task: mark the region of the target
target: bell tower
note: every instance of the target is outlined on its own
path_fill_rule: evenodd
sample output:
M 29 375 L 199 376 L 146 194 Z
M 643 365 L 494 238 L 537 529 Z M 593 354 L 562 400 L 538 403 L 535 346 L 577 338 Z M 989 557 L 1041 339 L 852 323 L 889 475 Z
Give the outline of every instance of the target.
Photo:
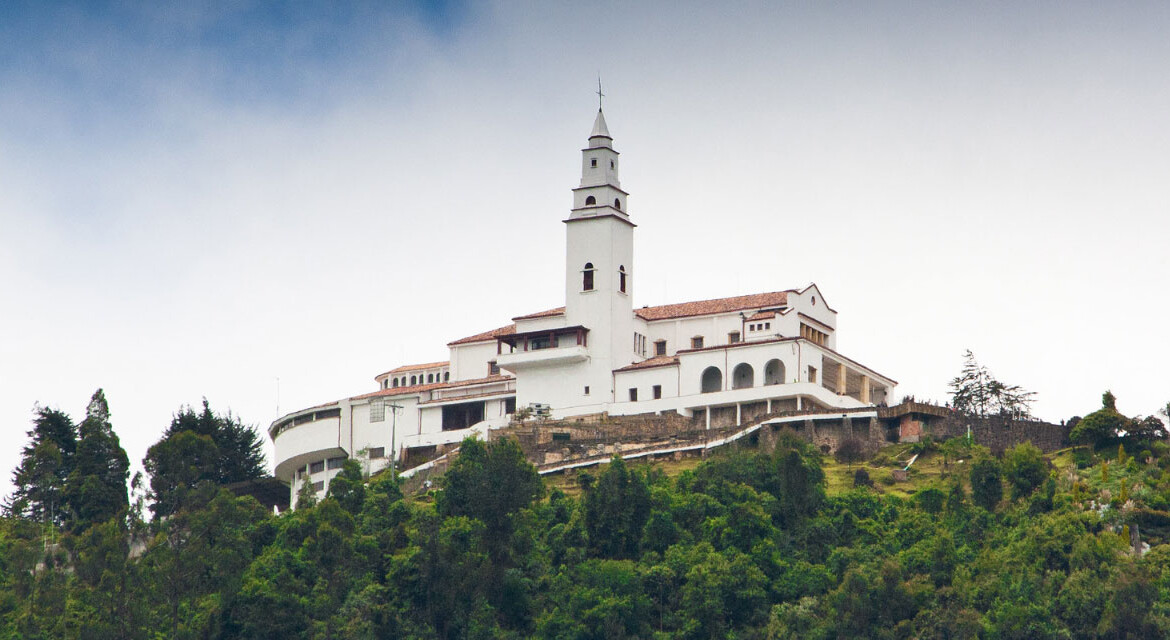
M 573 190 L 573 206 L 566 222 L 566 304 L 565 321 L 568 326 L 586 327 L 588 358 L 563 382 L 575 386 L 577 406 L 614 403 L 613 370 L 634 362 L 633 310 L 632 300 L 635 272 L 633 262 L 633 232 L 635 225 L 629 218 L 627 196 L 619 181 L 619 154 L 614 148 L 603 111 L 599 108 L 586 148 L 582 150 L 582 175 L 580 185 Z

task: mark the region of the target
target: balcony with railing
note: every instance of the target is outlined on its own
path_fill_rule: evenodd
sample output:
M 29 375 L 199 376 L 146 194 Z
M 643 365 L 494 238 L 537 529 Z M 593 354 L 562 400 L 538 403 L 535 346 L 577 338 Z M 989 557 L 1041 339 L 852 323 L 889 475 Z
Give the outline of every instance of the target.
M 500 368 L 514 372 L 522 369 L 560 365 L 583 361 L 588 358 L 588 329 L 580 325 L 574 326 L 512 334 L 498 338 L 498 355 L 496 361 Z

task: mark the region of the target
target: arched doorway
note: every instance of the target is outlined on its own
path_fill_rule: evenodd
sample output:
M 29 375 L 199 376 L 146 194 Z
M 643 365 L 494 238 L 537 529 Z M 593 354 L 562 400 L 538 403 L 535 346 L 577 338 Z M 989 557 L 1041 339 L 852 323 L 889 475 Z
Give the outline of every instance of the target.
M 701 379 L 701 393 L 707 393 L 722 391 L 722 374 L 719 368 L 713 366 L 705 369 L 702 374 Z
M 734 368 L 733 372 L 732 389 L 750 388 L 754 385 L 754 370 L 748 363 L 741 363 Z
M 785 377 L 785 368 L 783 363 L 778 359 L 774 359 L 767 362 L 765 366 L 764 379 L 764 385 L 770 385 L 783 384 Z

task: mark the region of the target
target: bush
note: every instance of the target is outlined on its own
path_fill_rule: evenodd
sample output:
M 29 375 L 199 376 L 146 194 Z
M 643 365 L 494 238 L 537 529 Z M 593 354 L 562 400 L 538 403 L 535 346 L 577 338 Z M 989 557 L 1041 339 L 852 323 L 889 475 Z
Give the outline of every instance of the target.
M 867 487 L 873 487 L 873 481 L 865 468 L 860 468 L 855 471 L 854 475 L 853 486 L 858 487 L 866 486 Z
M 1014 500 L 1029 495 L 1043 483 L 1048 474 L 1048 467 L 1041 451 L 1029 442 L 1025 442 L 1014 447 L 1007 452 L 1004 458 L 1004 474 L 1011 487 L 1011 495 Z
M 946 494 L 938 488 L 930 487 L 917 492 L 913 497 L 914 501 L 925 511 L 932 514 L 936 514 L 942 510 L 946 498 Z
M 864 444 L 862 440 L 854 437 L 850 437 L 841 441 L 834 455 L 834 457 L 838 462 L 851 465 L 864 459 Z
M 1003 490 L 1000 464 L 994 458 L 982 457 L 973 463 L 970 469 L 970 480 L 972 491 L 972 498 L 974 502 L 992 512 L 1003 497 Z

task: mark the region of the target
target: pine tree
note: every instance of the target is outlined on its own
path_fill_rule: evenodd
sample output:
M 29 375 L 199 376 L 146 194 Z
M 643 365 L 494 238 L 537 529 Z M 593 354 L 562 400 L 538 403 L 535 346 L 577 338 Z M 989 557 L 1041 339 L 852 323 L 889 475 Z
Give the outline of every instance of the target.
M 87 409 L 87 416 L 79 426 L 79 437 L 73 467 L 65 483 L 64 500 L 68 506 L 74 530 L 80 531 L 95 523 L 106 521 L 128 507 L 127 481 L 129 474 L 129 463 L 128 458 L 109 422 L 109 408 L 103 391 L 99 389 L 93 395 Z
M 188 406 L 176 413 L 161 439 L 151 447 L 143 461 L 144 466 L 151 477 L 150 483 L 151 509 L 155 516 L 168 515 L 185 506 L 191 489 L 206 485 L 223 485 L 266 476 L 262 441 L 255 428 L 244 424 L 230 413 L 218 414 L 213 412 L 205 398 L 200 412 Z M 198 495 L 210 499 L 213 492 L 200 491 Z
M 77 429 L 68 415 L 60 411 L 44 407 L 37 407 L 32 430 L 26 432 L 30 440 L 22 451 L 22 460 L 12 476 L 15 489 L 4 510 L 11 516 L 26 518 L 40 522 L 64 523 L 62 496 L 66 480 L 72 469 L 73 458 L 77 445 Z

